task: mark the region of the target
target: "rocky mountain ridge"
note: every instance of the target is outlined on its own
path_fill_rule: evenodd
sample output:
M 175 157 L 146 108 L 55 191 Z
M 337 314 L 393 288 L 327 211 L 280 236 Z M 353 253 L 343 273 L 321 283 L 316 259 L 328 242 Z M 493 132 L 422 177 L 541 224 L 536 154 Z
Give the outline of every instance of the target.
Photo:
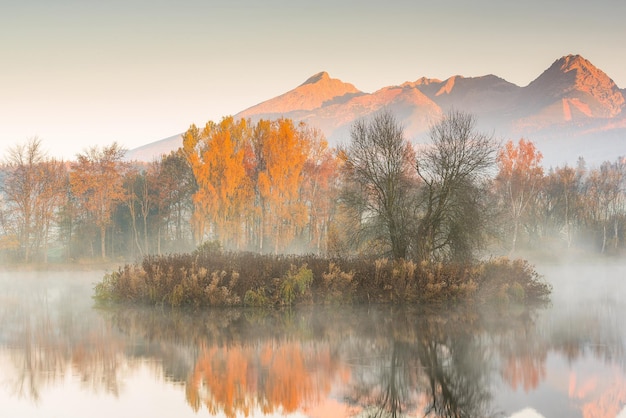
M 254 120 L 284 117 L 305 122 L 320 129 L 332 145 L 348 142 L 351 123 L 358 118 L 368 117 L 384 108 L 392 111 L 403 125 L 408 138 L 417 143 L 428 142 L 428 127 L 451 109 L 469 112 L 475 115 L 480 129 L 493 132 L 495 137 L 502 140 L 527 138 L 536 142 L 546 157 L 546 163 L 552 165 L 571 163 L 579 156 L 596 152 L 593 163 L 597 158 L 613 160 L 618 156 L 626 154 L 626 89 L 621 90 L 611 78 L 580 55 L 568 55 L 558 59 L 526 87 L 520 87 L 492 74 L 479 77 L 454 76 L 444 80 L 423 77 L 394 86 L 385 87 L 371 93 L 361 91 L 353 85 L 331 77 L 327 72 L 317 73 L 292 90 L 244 110 L 234 116 Z

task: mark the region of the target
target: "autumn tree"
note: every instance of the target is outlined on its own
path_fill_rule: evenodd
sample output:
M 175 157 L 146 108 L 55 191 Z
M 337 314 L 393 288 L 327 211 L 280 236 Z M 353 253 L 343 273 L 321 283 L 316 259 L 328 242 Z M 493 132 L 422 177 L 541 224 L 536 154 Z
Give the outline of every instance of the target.
M 194 127 L 187 131 L 184 138 L 184 148 L 199 188 L 194 196 L 195 214 L 197 224 L 203 231 L 202 235 L 208 233 L 208 237 L 222 241 L 224 245 L 236 248 L 241 248 L 242 229 L 244 212 L 251 199 L 251 186 L 244 167 L 244 153 L 249 130 L 245 119 L 235 120 L 231 117 L 223 119 L 218 125 L 210 121 L 201 132 Z M 210 227 L 206 231 L 207 221 Z
M 123 161 L 125 150 L 116 143 L 101 149 L 97 146 L 90 148 L 84 152 L 77 155 L 77 161 L 71 164 L 70 183 L 72 192 L 76 197 L 80 208 L 91 220 L 99 230 L 100 236 L 101 255 L 104 260 L 106 256 L 106 232 L 112 221 L 112 214 L 114 209 L 125 197 L 125 191 L 123 185 L 124 172 L 126 165 Z
M 301 196 L 308 208 L 308 238 L 309 248 L 315 252 L 326 252 L 329 229 L 333 221 L 339 186 L 338 177 L 339 160 L 319 131 L 311 129 L 309 137 L 310 151 L 303 170 L 303 176 Z
M 193 124 L 183 137 L 183 153 L 192 172 L 197 188 L 193 196 L 193 210 L 192 221 L 196 243 L 206 239 L 217 239 L 227 248 L 280 252 L 299 249 L 321 251 L 332 213 L 332 189 L 336 184 L 336 158 L 320 132 L 303 123 L 295 124 L 289 119 L 261 120 L 254 124 L 245 120 L 237 120 L 227 117 L 218 124 L 209 121 L 202 131 Z
M 18 145 L 9 149 L 6 165 L 7 171 L 2 190 L 8 206 L 9 213 L 4 216 L 10 220 L 12 233 L 16 236 L 23 261 L 30 262 L 33 253 L 41 249 L 43 253 L 43 261 L 47 263 L 47 250 L 52 223 L 65 195 L 66 185 L 66 171 L 63 163 L 54 159 L 48 159 L 38 138 L 32 138 L 24 144 Z
M 202 151 L 201 132 L 199 128 L 193 123 L 188 130 L 183 135 L 183 152 L 188 164 L 191 168 L 195 179 L 197 179 L 197 171 L 200 170 L 202 163 L 200 155 Z M 193 206 L 190 221 L 193 237 L 193 242 L 196 245 L 202 242 L 205 232 L 205 225 L 206 221 L 205 217 L 201 211 L 197 209 L 196 201 L 199 190 L 196 190 L 192 197 Z
M 59 211 L 66 200 L 68 187 L 68 173 L 64 162 L 54 159 L 49 159 L 39 166 L 38 176 L 41 180 L 36 207 L 37 207 L 35 229 L 37 232 L 37 246 L 41 248 L 44 263 L 48 263 L 48 249 L 51 237 L 53 239 L 52 230 L 58 220 Z
M 245 157 L 244 165 L 248 176 L 253 186 L 253 203 L 247 225 L 248 237 L 250 248 L 262 252 L 264 248 L 265 232 L 265 208 L 264 199 L 259 186 L 259 177 L 260 173 L 266 170 L 266 164 L 264 152 L 264 145 L 268 142 L 272 125 L 271 121 L 261 119 L 252 128 L 251 136 Z
M 352 125 L 349 144 L 339 149 L 344 185 L 341 197 L 343 206 L 359 224 L 352 238 L 353 242 L 362 242 L 368 240 L 381 243 L 394 258 L 405 258 L 408 252 L 410 232 L 413 228 L 415 196 L 414 152 L 409 142 L 405 139 L 403 129 L 392 114 L 386 111 L 376 114 L 371 120 L 359 119 Z
M 511 254 L 516 250 L 521 221 L 539 192 L 543 174 L 543 169 L 540 164 L 543 157 L 532 142 L 525 139 L 520 139 L 517 145 L 509 140 L 500 151 L 497 159 L 499 171 L 496 180 L 497 185 L 504 204 L 508 211 L 511 224 Z
M 280 119 L 269 124 L 269 131 L 263 138 L 264 142 L 259 145 L 259 158 L 262 162 L 258 170 L 257 184 L 263 216 L 262 227 L 264 240 L 268 240 L 272 244 L 274 252 L 284 251 L 307 223 L 307 207 L 300 198 L 301 185 L 303 180 L 303 172 L 309 153 L 310 147 L 305 124 L 296 125 L 289 119 Z

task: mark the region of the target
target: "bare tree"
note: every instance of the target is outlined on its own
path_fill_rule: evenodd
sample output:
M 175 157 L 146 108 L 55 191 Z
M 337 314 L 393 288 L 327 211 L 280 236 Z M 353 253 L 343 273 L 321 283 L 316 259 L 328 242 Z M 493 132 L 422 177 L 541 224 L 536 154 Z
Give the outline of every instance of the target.
M 485 229 L 487 211 L 485 207 L 485 186 L 495 162 L 497 145 L 491 136 L 476 131 L 474 117 L 470 114 L 450 110 L 441 121 L 430 127 L 430 138 L 433 143 L 417 155 L 416 171 L 423 182 L 420 216 L 416 239 L 417 259 L 424 260 L 439 256 L 458 259 L 469 259 L 480 245 Z
M 404 137 L 403 129 L 391 113 L 385 111 L 377 114 L 369 121 L 361 119 L 354 123 L 351 130 L 351 141 L 347 147 L 339 149 L 339 155 L 343 163 L 342 169 L 344 182 L 344 187 L 341 200 L 345 208 L 352 213 L 352 217 L 359 220 L 359 225 L 353 232 L 353 241 L 360 242 L 365 238 L 381 243 L 394 258 L 405 258 L 407 254 L 414 206 L 413 198 L 416 184 L 416 177 L 413 169 L 414 153 L 410 144 Z

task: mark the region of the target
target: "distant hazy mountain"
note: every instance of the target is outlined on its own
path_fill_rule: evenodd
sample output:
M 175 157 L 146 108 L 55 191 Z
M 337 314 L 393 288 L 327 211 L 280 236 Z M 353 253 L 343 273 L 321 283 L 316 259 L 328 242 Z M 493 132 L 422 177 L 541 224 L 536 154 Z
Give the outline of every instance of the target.
M 416 142 L 426 142 L 429 126 L 451 109 L 474 113 L 479 123 L 479 129 L 485 130 L 502 140 L 525 138 L 533 140 L 544 154 L 546 165 L 573 164 L 581 154 L 591 165 L 626 154 L 626 90 L 620 90 L 606 74 L 579 55 L 569 55 L 559 59 L 527 86 L 520 87 L 494 75 L 467 78 L 457 75 L 444 81 L 422 77 L 418 80 L 384 88 L 372 93 L 362 92 L 352 85 L 330 77 L 326 72 L 316 74 L 294 89 L 242 111 L 234 116 L 253 120 L 283 117 L 305 122 L 322 130 L 332 145 L 348 142 L 350 125 L 358 118 L 368 117 L 384 108 L 392 111 L 403 125 L 408 138 Z M 138 159 L 149 159 L 182 145 L 182 141 L 179 135 L 130 151 Z
M 159 159 L 162 155 L 166 155 L 182 146 L 182 135 L 179 134 L 132 149 L 127 152 L 125 156 L 127 160 L 131 160 L 149 162 Z

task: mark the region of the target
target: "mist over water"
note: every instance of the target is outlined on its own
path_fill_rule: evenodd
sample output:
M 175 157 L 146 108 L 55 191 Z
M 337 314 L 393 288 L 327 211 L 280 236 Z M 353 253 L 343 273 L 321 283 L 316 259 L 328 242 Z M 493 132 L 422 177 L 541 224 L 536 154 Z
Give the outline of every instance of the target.
M 502 403 L 508 403 L 516 409 L 531 405 L 545 416 L 615 416 L 624 414 L 623 407 L 626 403 L 626 324 L 624 320 L 626 316 L 626 262 L 607 259 L 598 259 L 585 262 L 573 261 L 552 264 L 544 263 L 538 265 L 538 270 L 553 286 L 550 307 L 540 312 L 536 320 L 529 346 L 535 345 L 536 376 L 521 379 L 527 383 L 523 390 L 514 390 L 510 387 L 497 394 Z
M 91 298 L 94 283 L 101 279 L 103 272 L 0 272 L 0 416 L 26 417 L 139 416 L 314 416 L 419 416 L 521 416 L 616 417 L 626 403 L 626 263 L 596 259 L 588 262 L 540 263 L 536 269 L 554 286 L 549 306 L 449 306 L 425 308 L 371 307 L 310 307 L 281 312 L 240 309 L 216 309 L 193 311 L 121 306 L 97 307 Z

